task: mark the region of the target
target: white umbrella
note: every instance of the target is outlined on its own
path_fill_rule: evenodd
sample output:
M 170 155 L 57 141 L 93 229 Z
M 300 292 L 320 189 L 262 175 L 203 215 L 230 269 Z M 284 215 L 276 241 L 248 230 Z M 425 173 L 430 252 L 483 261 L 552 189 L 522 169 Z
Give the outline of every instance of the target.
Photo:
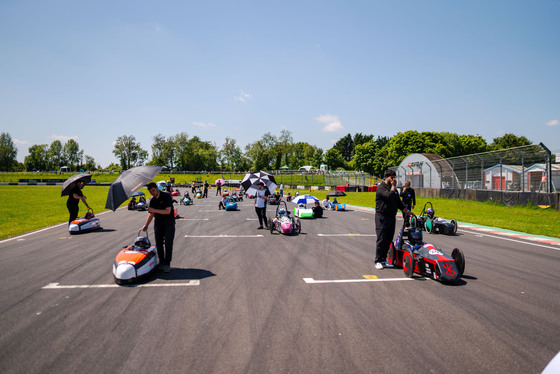
M 311 195 L 307 194 L 303 195 L 299 195 L 291 201 L 299 205 L 300 204 L 311 204 L 317 201 L 319 201 L 319 199 Z

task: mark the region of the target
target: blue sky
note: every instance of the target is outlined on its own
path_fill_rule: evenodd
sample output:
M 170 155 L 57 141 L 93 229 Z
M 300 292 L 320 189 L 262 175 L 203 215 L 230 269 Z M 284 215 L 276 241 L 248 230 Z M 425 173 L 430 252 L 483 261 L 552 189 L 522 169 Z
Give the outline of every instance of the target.
M 389 137 L 401 131 L 446 131 L 483 136 L 488 142 L 508 132 L 528 137 L 534 143 L 542 142 L 554 152 L 560 152 L 560 0 L 456 1 L 444 0 L 340 1 L 126 1 L 50 1 L 2 0 L 0 4 L 0 131 L 9 132 L 18 147 L 18 160 L 22 161 L 30 145 L 74 138 L 102 167 L 117 161 L 112 154 L 113 143 L 119 135 L 134 135 L 145 149 L 150 150 L 153 136 L 159 133 L 168 136 L 183 132 L 221 145 L 226 137 L 233 137 L 242 148 L 268 132 L 278 135 L 283 128 L 291 131 L 295 141 L 305 141 L 327 150 L 340 137 L 358 132 Z

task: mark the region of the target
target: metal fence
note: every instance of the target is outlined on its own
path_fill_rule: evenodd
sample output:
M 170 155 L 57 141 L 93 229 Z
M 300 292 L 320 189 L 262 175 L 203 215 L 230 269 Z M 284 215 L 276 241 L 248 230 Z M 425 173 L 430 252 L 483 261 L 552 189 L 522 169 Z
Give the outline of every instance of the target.
M 435 172 L 437 182 L 432 185 L 432 179 L 430 174 L 430 185 L 423 185 L 417 187 L 426 187 L 451 189 L 532 192 L 538 192 L 549 193 L 557 191 L 560 187 L 560 165 L 552 163 L 552 157 L 550 151 L 541 143 L 537 145 L 533 145 L 462 156 L 444 159 L 440 158 L 430 158 L 430 173 Z M 406 166 L 402 164 L 395 168 L 398 176 L 400 175 L 404 180 L 408 180 L 411 173 Z
M 278 183 L 282 183 L 290 185 L 316 185 L 339 186 L 348 184 L 352 186 L 371 186 L 371 175 L 367 173 L 357 172 L 334 172 L 312 171 L 271 171 Z

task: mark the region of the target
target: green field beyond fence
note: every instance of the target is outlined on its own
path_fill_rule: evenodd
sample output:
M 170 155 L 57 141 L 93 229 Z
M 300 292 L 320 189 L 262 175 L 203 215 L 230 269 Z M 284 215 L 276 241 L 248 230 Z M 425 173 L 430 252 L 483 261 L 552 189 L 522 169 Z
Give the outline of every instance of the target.
M 0 239 L 10 237 L 59 223 L 68 222 L 68 212 L 66 206 L 67 197 L 60 197 L 61 186 L 8 186 L 0 186 Z M 433 198 L 428 200 L 433 203 L 437 215 L 449 219 L 454 218 L 461 222 L 467 222 L 482 225 L 496 227 L 533 234 L 550 236 L 560 238 L 560 233 L 556 226 L 560 219 L 560 211 L 526 207 L 508 207 L 496 204 L 450 199 Z M 103 186 L 86 186 L 83 191 L 91 207 L 98 213 L 105 210 L 105 204 L 109 187 Z M 346 197 L 339 198 L 339 202 L 358 206 L 371 207 L 375 206 L 375 192 L 349 192 Z M 414 212 L 418 214 L 428 199 L 424 198 L 419 198 Z M 326 196 L 327 191 L 312 191 L 313 195 L 322 200 Z M 85 207 L 80 202 L 80 217 L 85 213 Z M 374 223 L 371 219 L 371 232 L 374 233 Z M 189 216 L 189 209 L 185 208 L 185 216 Z M 294 194 L 295 190 L 286 190 L 285 194 L 290 191 Z M 299 193 L 310 193 L 307 189 Z M 339 212 L 344 215 L 350 212 Z

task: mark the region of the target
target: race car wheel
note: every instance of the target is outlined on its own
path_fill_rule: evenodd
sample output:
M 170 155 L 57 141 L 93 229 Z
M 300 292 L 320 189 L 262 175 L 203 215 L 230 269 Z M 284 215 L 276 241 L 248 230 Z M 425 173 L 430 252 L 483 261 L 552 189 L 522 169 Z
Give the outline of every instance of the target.
M 463 253 L 460 249 L 456 248 L 452 251 L 451 257 L 455 260 L 455 263 L 460 274 L 462 276 L 464 271 L 465 265 L 465 259 Z
M 457 226 L 457 222 L 454 218 L 453 220 L 452 218 L 451 223 L 453 226 L 451 233 L 452 235 L 456 234 L 458 225 Z
M 433 219 L 429 218 L 427 218 L 424 224 L 424 227 L 426 232 L 431 233 L 433 232 L 434 224 Z
M 298 234 L 301 233 L 301 221 L 298 219 L 296 219 L 296 230 Z
M 406 277 L 410 278 L 413 276 L 414 270 L 414 257 L 412 252 L 410 249 L 406 249 L 403 253 L 403 270 Z
M 390 246 L 389 250 L 387 254 L 387 262 L 393 265 L 395 264 L 395 249 L 393 243 L 391 243 Z
M 271 220 L 267 218 L 267 222 L 269 222 L 270 232 L 272 235 L 274 232 L 275 228 L 275 224 L 274 220 Z

